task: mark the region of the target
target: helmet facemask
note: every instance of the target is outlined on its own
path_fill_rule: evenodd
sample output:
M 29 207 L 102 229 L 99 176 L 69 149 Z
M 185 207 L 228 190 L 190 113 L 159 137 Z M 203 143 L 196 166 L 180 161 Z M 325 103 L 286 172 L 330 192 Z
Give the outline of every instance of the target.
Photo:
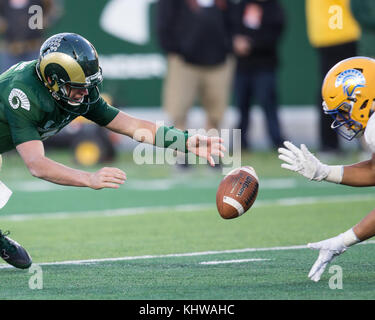
M 354 102 L 348 103 L 349 102 L 344 102 L 335 109 L 333 110 L 329 110 L 325 102 L 323 102 L 323 109 L 325 113 L 330 115 L 334 120 L 331 125 L 331 128 L 335 130 L 338 134 L 347 140 L 351 141 L 353 139 L 362 136 L 364 130 L 363 125 L 359 122 L 351 118 L 351 111 L 353 107 Z
M 65 81 L 62 79 L 56 79 L 56 76 L 49 84 L 52 88 L 55 82 L 59 89 L 56 91 L 52 91 L 52 94 L 55 99 L 60 100 L 68 104 L 70 108 L 61 107 L 65 110 L 74 114 L 78 114 L 82 115 L 86 113 L 91 105 L 96 103 L 100 98 L 100 94 L 98 86 L 102 83 L 103 78 L 102 75 L 101 68 L 99 68 L 99 72 L 91 77 L 86 78 L 86 82 L 84 83 L 69 81 Z M 87 90 L 87 93 L 83 95 L 79 101 L 71 97 L 72 89 L 83 90 Z

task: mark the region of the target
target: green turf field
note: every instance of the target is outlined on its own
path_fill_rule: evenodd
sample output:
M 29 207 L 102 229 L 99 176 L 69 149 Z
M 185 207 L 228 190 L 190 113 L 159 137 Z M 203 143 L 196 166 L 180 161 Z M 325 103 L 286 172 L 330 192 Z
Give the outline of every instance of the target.
M 193 169 L 191 173 L 179 173 L 172 166 L 156 165 L 135 166 L 130 154 L 121 155 L 114 165 L 127 172 L 128 180 L 120 189 L 95 191 L 87 189 L 63 187 L 47 183 L 31 177 L 16 154 L 5 155 L 1 180 L 14 190 L 14 195 L 1 213 L 0 222 L 1 230 L 11 230 L 11 237 L 21 243 L 31 254 L 35 265 L 39 265 L 43 273 L 43 289 L 29 289 L 29 280 L 35 274 L 0 264 L 0 299 L 220 299 L 375 299 L 373 290 L 375 275 L 375 244 L 370 242 L 352 248 L 332 263 L 341 267 L 343 276 L 343 289 L 330 289 L 329 282 L 332 276 L 327 269 L 319 283 L 314 283 L 306 277 L 318 254 L 304 246 L 309 242 L 318 241 L 335 235 L 348 229 L 375 207 L 374 188 L 352 188 L 325 183 L 310 182 L 294 174 L 281 169 L 276 153 L 256 153 L 243 155 L 242 165 L 253 165 L 260 178 L 259 195 L 253 208 L 239 218 L 227 221 L 220 218 L 215 206 L 215 191 L 222 177 L 220 171 L 200 166 Z M 69 155 L 61 152 L 49 154 L 52 158 L 72 167 Z M 337 159 L 338 163 L 348 163 L 358 161 L 354 155 L 344 159 Z

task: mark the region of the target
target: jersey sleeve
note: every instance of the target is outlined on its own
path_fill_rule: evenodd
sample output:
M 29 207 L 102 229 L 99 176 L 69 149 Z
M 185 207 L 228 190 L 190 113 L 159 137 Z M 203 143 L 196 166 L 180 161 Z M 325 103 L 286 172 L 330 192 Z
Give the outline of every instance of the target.
M 108 124 L 116 117 L 120 110 L 112 106 L 105 102 L 105 101 L 101 96 L 98 101 L 98 102 L 91 106 L 90 107 L 89 111 L 83 116 L 86 118 L 96 123 L 101 126 L 105 126 Z
M 21 85 L 15 85 L 14 87 L 9 89 L 8 99 L 3 102 L 5 106 L 5 117 L 7 118 L 10 129 L 12 139 L 15 146 L 22 143 L 33 140 L 41 140 L 37 125 L 42 116 L 42 112 L 39 107 L 35 102 L 35 95 Z

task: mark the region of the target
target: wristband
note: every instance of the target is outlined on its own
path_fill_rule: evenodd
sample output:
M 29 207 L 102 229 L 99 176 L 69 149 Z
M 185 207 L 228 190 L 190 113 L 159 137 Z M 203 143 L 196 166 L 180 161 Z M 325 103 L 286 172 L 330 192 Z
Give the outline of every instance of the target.
M 168 126 L 160 126 L 157 130 L 155 137 L 155 146 L 165 148 L 169 148 L 186 153 L 188 153 L 187 146 L 186 148 L 186 143 L 189 137 L 188 131 L 184 131 L 174 128 L 174 126 L 166 127 Z
M 342 234 L 343 236 L 343 242 L 346 247 L 352 246 L 353 245 L 359 242 L 360 242 L 360 240 L 355 234 L 353 230 L 353 228 L 350 229 Z
M 344 166 L 340 165 L 336 166 L 329 166 L 329 172 L 326 178 L 325 179 L 326 181 L 335 183 L 340 184 L 342 180 L 344 171 Z

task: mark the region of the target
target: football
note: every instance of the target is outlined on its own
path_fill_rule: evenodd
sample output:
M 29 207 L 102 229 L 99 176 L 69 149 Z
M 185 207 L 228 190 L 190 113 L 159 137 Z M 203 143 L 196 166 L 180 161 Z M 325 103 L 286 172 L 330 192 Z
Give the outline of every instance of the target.
M 258 194 L 259 180 L 255 171 L 251 166 L 244 166 L 243 167 L 237 168 L 228 173 L 222 180 L 219 185 L 216 196 L 216 202 L 218 211 L 222 218 L 227 219 L 232 219 L 242 215 L 251 208 Z

